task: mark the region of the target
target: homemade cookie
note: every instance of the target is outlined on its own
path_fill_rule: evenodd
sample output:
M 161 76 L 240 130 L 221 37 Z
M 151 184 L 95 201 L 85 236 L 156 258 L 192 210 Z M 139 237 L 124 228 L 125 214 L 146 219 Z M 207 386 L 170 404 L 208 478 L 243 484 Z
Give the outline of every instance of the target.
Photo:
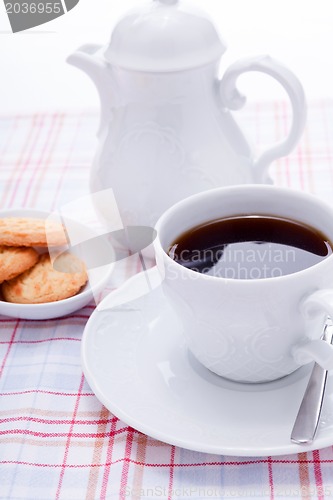
M 48 254 L 43 254 L 35 266 L 13 279 L 9 281 L 4 282 L 2 286 L 2 293 L 5 300 L 9 302 L 32 304 L 44 303 L 62 300 L 75 295 L 85 284 L 88 278 L 84 263 L 74 255 L 67 253 L 63 253 L 56 259 L 56 266 L 57 270 L 54 269 Z M 62 272 L 59 272 L 60 268 Z
M 9 217 L 7 218 L 0 218 L 0 246 L 33 246 L 42 247 L 63 245 L 67 243 L 66 234 L 64 228 L 61 224 L 54 221 L 34 218 Z
M 27 270 L 36 264 L 39 258 L 39 256 L 36 250 L 32 248 L 24 247 L 12 247 L 0 246 L 0 283 L 6 280 L 10 280 L 20 274 Z

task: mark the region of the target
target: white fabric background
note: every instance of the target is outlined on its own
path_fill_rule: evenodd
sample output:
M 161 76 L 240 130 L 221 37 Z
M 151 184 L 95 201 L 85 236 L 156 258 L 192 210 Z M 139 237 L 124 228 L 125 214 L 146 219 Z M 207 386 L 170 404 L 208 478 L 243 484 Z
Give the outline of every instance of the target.
M 77 110 L 84 109 L 97 109 L 99 102 L 94 86 L 84 74 L 65 63 L 66 56 L 82 44 L 90 42 L 106 44 L 116 20 L 131 7 L 138 5 L 141 0 L 80 0 L 79 4 L 66 15 L 37 28 L 12 35 L 3 3 L 0 3 L 0 54 L 1 74 L 0 113 L 45 111 L 55 109 Z M 221 35 L 227 43 L 228 49 L 221 62 L 221 71 L 239 57 L 267 53 L 288 65 L 301 79 L 308 99 L 333 97 L 333 4 L 331 0 L 228 0 L 189 0 L 210 13 Z M 241 87 L 251 100 L 282 98 L 283 94 L 278 85 L 270 81 L 269 76 L 251 75 L 242 77 Z

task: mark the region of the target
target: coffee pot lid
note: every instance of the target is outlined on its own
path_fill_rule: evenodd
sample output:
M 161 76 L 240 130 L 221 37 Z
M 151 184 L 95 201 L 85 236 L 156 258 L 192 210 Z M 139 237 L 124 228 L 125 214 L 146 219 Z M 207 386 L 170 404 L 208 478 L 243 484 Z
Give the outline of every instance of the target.
M 219 59 L 227 47 L 220 39 L 215 27 L 206 14 L 190 6 L 183 0 L 153 0 L 139 8 L 131 11 L 117 24 L 112 34 L 110 42 L 105 51 L 105 58 L 109 63 L 123 68 L 140 71 L 153 72 L 176 71 L 193 68 L 204 65 Z

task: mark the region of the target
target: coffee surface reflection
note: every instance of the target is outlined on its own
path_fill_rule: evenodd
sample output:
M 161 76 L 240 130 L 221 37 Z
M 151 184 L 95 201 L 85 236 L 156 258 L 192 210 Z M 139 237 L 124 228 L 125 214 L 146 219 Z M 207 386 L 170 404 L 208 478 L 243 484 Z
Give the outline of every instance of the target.
M 333 245 L 327 236 L 318 230 L 302 223 L 289 219 L 254 214 L 227 218 L 209 221 L 185 232 L 173 241 L 168 251 L 169 256 L 181 265 L 194 271 L 212 276 L 233 279 L 261 279 L 281 276 L 301 271 L 318 263 L 333 253 Z

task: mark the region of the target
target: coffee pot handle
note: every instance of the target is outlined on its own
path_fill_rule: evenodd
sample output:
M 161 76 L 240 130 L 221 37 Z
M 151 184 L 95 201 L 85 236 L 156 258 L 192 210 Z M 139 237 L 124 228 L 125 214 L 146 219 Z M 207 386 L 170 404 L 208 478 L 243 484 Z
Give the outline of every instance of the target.
M 220 94 L 224 106 L 232 110 L 238 110 L 245 104 L 246 98 L 238 90 L 236 86 L 236 81 L 241 74 L 255 71 L 265 73 L 271 76 L 281 84 L 289 96 L 292 105 L 293 115 L 291 127 L 288 136 L 282 141 L 263 153 L 254 163 L 254 182 L 262 183 L 269 182 L 268 168 L 272 161 L 289 154 L 293 149 L 299 140 L 303 132 L 306 121 L 306 103 L 303 88 L 297 77 L 286 67 L 269 56 L 268 55 L 251 58 L 244 58 L 232 64 L 226 71 L 220 83 Z

